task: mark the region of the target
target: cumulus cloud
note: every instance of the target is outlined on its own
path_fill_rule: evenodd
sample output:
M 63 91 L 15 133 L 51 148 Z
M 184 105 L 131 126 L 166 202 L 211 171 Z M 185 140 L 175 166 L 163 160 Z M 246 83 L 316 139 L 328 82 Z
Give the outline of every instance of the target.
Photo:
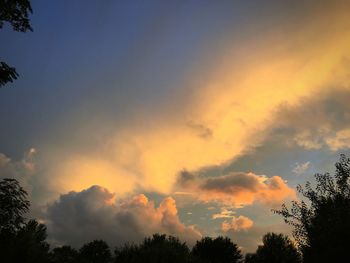
M 195 197 L 204 202 L 218 202 L 224 205 L 239 207 L 253 204 L 257 202 L 263 204 L 274 205 L 282 203 L 286 199 L 292 199 L 296 198 L 295 191 L 287 185 L 285 181 L 281 177 L 277 176 L 268 177 L 264 175 L 257 175 L 253 173 L 233 172 L 227 175 L 206 177 L 196 176 L 186 171 L 180 173 L 178 180 L 178 187 L 192 192 Z
M 232 217 L 232 219 L 230 220 L 226 220 L 223 222 L 222 223 L 221 227 L 222 231 L 226 232 L 230 230 L 237 232 L 244 230 L 245 231 L 253 227 L 254 222 L 249 218 L 241 215 L 237 217 Z
M 164 198 L 158 206 L 148 199 L 145 195 L 141 194 L 125 200 L 117 201 L 115 195 L 110 192 L 106 189 L 99 186 L 92 186 L 91 188 L 78 192 L 72 192 L 60 196 L 58 200 L 47 207 L 46 216 L 46 222 L 48 226 L 49 238 L 55 243 L 71 244 L 75 246 L 79 246 L 85 242 L 95 239 L 103 239 L 112 245 L 120 245 L 126 242 L 139 242 L 145 237 L 157 233 L 164 233 L 177 236 L 191 244 L 201 237 L 201 233 L 192 226 L 186 226 L 180 222 L 176 205 L 175 200 L 170 197 Z

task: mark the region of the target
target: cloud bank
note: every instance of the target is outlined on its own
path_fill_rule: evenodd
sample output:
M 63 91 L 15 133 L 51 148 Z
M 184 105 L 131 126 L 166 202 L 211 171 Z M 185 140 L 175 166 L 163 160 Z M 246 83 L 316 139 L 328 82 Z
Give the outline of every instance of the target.
M 49 236 L 52 242 L 58 244 L 69 244 L 79 247 L 85 242 L 95 239 L 102 239 L 107 241 L 111 245 L 121 245 L 127 242 L 138 242 L 155 233 L 163 233 L 177 236 L 192 245 L 197 239 L 201 238 L 201 233 L 192 226 L 186 226 L 180 222 L 176 205 L 175 200 L 170 197 L 164 198 L 158 207 L 144 195 L 140 194 L 126 200 L 117 202 L 115 194 L 110 193 L 107 189 L 97 186 L 93 186 L 88 189 L 78 192 L 71 192 L 67 194 L 61 195 L 57 201 L 48 206 L 45 215 L 45 220 L 47 224 Z

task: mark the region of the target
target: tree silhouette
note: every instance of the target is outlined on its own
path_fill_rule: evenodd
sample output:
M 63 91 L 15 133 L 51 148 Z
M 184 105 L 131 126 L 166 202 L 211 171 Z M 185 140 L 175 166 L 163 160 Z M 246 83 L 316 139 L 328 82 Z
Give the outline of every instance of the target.
M 220 236 L 214 239 L 207 237 L 203 238 L 196 243 L 192 250 L 192 257 L 194 262 L 213 263 L 232 263 L 241 262 L 242 256 L 241 252 L 236 244 L 232 243 L 232 242 L 229 238 Z
M 79 251 L 79 262 L 84 263 L 108 263 L 112 261 L 112 257 L 110 249 L 106 242 L 102 240 L 95 240 L 93 241 L 88 243 L 82 246 L 82 247 Z
M 29 18 L 28 17 L 32 10 L 30 2 L 27 0 L 0 0 L 0 29 L 2 29 L 4 25 L 4 22 L 8 22 L 12 26 L 13 30 L 20 32 L 32 31 L 33 30 L 30 24 Z M 7 82 L 13 82 L 19 76 L 15 68 L 10 66 L 6 63 L 0 60 L 0 87 L 4 86 Z
M 312 188 L 310 182 L 307 182 L 305 188 L 298 186 L 298 191 L 307 201 L 302 200 L 301 202 L 294 201 L 290 210 L 284 204 L 281 210 L 274 211 L 283 216 L 286 222 L 292 225 L 294 229 L 293 234 L 297 241 L 303 255 L 304 262 L 344 262 L 344 258 L 348 258 L 348 252 L 350 241 L 350 186 L 349 182 L 350 172 L 350 159 L 342 154 L 339 161 L 335 164 L 336 170 L 333 176 L 328 173 L 315 175 L 316 181 L 316 189 Z
M 18 181 L 14 179 L 7 179 L 7 178 L 0 181 L 0 248 L 1 262 L 8 262 L 15 263 L 19 262 L 38 263 L 47 262 L 49 246 L 45 241 L 46 237 L 46 227 L 34 220 L 25 221 L 24 214 L 28 211 L 30 203 L 27 199 L 27 192 L 20 186 Z
M 45 225 L 39 223 L 35 220 L 31 220 L 25 224 L 25 226 L 20 229 L 17 234 L 15 239 L 14 254 L 12 262 L 24 262 L 33 263 L 48 262 L 48 257 L 49 245 L 46 241 L 47 234 L 46 233 L 46 229 Z
M 186 244 L 181 242 L 178 238 L 171 236 L 162 235 L 158 234 L 154 234 L 152 237 L 144 239 L 143 243 L 138 246 L 134 245 L 126 245 L 122 247 L 115 250 L 115 256 L 116 262 L 141 263 L 151 263 L 155 262 L 160 263 L 178 263 L 189 262 L 190 258 L 190 251 Z
M 141 261 L 142 259 L 140 253 L 140 251 L 139 246 L 138 246 L 134 244 L 123 244 L 125 245 L 116 248 L 114 252 L 115 256 L 114 261 L 116 263 L 136 263 Z
M 301 263 L 301 258 L 296 248 L 293 243 L 288 237 L 282 234 L 268 233 L 263 236 L 262 242 L 263 240 L 263 245 L 259 246 L 255 254 L 251 254 L 247 256 L 245 262 L 254 263 Z
M 25 220 L 23 216 L 28 211 L 30 204 L 27 198 L 27 192 L 20 186 L 18 180 L 6 178 L 0 181 L 0 233 L 4 231 L 8 231 L 13 232 L 19 229 L 23 224 Z
M 247 253 L 245 256 L 244 263 L 257 263 L 258 261 L 257 262 L 257 258 L 256 254 L 252 253 Z
M 50 261 L 53 263 L 77 263 L 78 257 L 78 252 L 73 248 L 69 246 L 63 246 L 61 247 L 57 247 L 52 250 L 50 254 Z

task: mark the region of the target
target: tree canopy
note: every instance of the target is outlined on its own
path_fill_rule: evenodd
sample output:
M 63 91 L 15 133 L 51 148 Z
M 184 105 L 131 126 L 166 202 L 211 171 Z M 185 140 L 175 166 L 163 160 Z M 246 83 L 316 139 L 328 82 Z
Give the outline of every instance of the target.
M 159 263 L 182 263 L 189 262 L 190 258 L 190 251 L 186 243 L 182 242 L 176 237 L 157 234 L 155 234 L 151 237 L 143 239 L 145 240 L 138 246 L 136 245 L 126 245 L 115 250 L 115 256 L 116 262 L 144 263 L 158 262 Z
M 5 23 L 9 23 L 14 31 L 23 32 L 29 31 L 33 31 L 32 27 L 31 27 L 29 18 L 29 14 L 32 13 L 32 8 L 29 0 L 0 0 L 0 29 L 2 29 Z M 0 60 L 0 87 L 4 86 L 7 82 L 13 82 L 19 76 L 15 68 L 10 66 L 6 63 Z
M 262 237 L 263 245 L 259 246 L 255 254 L 247 254 L 245 262 L 248 263 L 301 263 L 301 258 L 296 248 L 293 243 L 288 236 L 281 234 L 271 233 L 267 233 Z
M 194 262 L 217 263 L 232 263 L 239 262 L 243 257 L 240 250 L 237 245 L 232 242 L 229 238 L 220 236 L 214 239 L 210 237 L 206 237 L 202 239 L 196 243 L 192 250 L 192 256 Z
M 27 192 L 20 186 L 18 180 L 6 178 L 0 181 L 0 232 L 7 230 L 11 232 L 17 230 L 21 227 L 24 222 L 24 214 L 28 211 L 30 203 L 27 199 Z
M 305 200 L 292 202 L 291 210 L 284 204 L 281 210 L 274 211 L 283 216 L 286 222 L 294 227 L 293 234 L 298 243 L 299 247 L 302 252 L 304 262 L 342 262 L 343 259 L 348 257 L 348 252 L 350 241 L 350 186 L 349 182 L 350 172 L 350 159 L 341 154 L 340 160 L 335 165 L 336 168 L 334 176 L 329 173 L 315 175 L 316 183 L 316 188 L 312 187 L 310 182 L 306 183 L 305 188 L 299 185 L 297 189 Z

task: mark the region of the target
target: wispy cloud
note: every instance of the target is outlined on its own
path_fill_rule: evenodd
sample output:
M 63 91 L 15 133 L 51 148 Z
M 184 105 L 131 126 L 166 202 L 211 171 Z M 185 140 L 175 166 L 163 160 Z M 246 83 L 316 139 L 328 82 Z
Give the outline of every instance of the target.
M 308 162 L 300 163 L 296 162 L 294 165 L 292 172 L 296 175 L 298 176 L 303 175 L 310 167 L 310 163 L 311 165 L 310 161 L 306 161 Z

